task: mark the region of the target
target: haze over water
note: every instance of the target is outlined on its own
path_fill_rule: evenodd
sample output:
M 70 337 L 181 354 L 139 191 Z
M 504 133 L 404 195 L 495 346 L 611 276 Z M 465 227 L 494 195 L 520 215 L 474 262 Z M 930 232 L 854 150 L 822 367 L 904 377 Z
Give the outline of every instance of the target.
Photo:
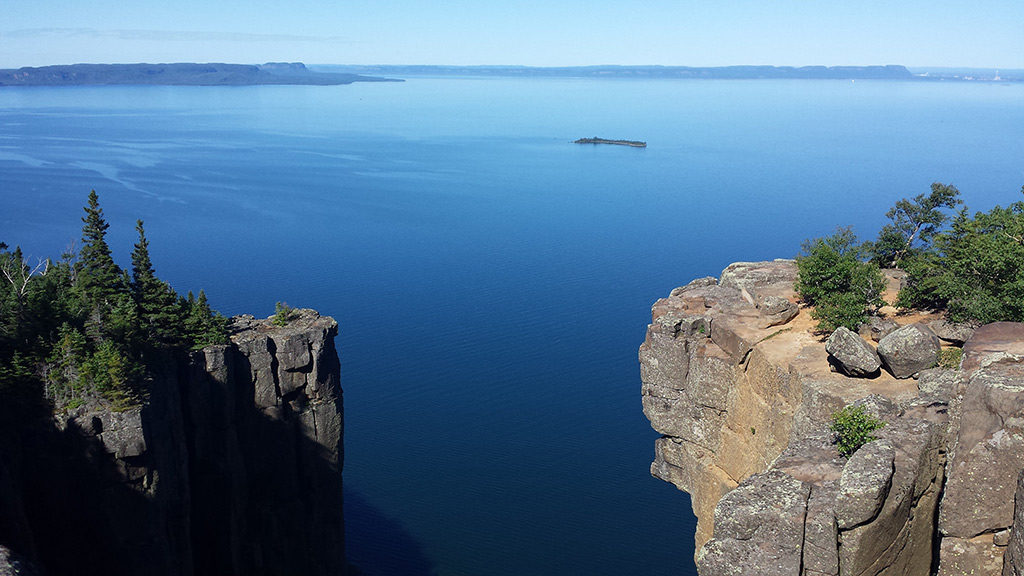
M 87 191 L 97 189 L 110 226 L 108 239 L 121 266 L 129 266 L 136 218 L 144 219 L 157 274 L 181 292 L 203 288 L 222 313 L 269 316 L 277 301 L 316 309 L 339 320 L 346 423 L 345 475 L 349 556 L 368 574 L 502 575 L 692 574 L 693 521 L 686 496 L 648 474 L 655 436 L 641 413 L 636 355 L 654 300 L 697 277 L 716 275 L 730 262 L 795 256 L 802 241 L 849 224 L 865 239 L 874 236 L 895 200 L 927 192 L 933 180 L 957 185 L 973 211 L 1019 200 L 1024 177 L 1024 84 L 811 81 L 672 81 L 535 79 L 414 79 L 407 82 L 329 87 L 129 87 L 0 89 L 0 239 L 32 256 L 56 256 L 79 235 Z M 569 144 L 590 136 L 648 141 L 647 149 Z

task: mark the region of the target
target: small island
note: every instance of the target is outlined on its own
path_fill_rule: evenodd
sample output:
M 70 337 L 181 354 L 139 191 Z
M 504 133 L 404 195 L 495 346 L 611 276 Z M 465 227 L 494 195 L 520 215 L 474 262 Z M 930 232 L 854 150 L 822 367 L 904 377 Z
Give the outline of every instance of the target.
M 648 143 L 640 141 L 607 139 L 596 137 L 591 138 L 582 138 L 574 141 L 573 143 L 580 144 L 604 144 L 617 145 L 641 148 L 646 148 Z

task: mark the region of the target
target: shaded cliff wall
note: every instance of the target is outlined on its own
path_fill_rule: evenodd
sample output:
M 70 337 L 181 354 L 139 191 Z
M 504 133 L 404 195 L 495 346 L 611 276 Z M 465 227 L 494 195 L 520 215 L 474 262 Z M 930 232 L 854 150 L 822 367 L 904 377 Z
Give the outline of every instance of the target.
M 310 310 L 301 310 L 285 328 L 246 316 L 232 319 L 232 344 L 194 352 L 186 363 L 167 358 L 150 383 L 150 398 L 146 406 L 119 413 L 83 410 L 63 417 L 55 427 L 51 420 L 40 420 L 0 454 L 0 507 L 13 513 L 0 519 L 0 544 L 43 567 L 47 574 L 232 575 L 342 574 L 345 570 L 342 509 L 343 418 L 339 360 L 334 345 L 337 323 Z
M 690 493 L 698 520 L 696 561 L 701 574 L 917 574 L 1019 574 L 1024 554 L 1020 511 L 1013 508 L 1024 454 L 1024 324 L 981 327 L 966 344 L 963 370 L 923 369 L 915 379 L 897 379 L 885 371 L 870 378 L 851 378 L 833 371 L 822 341 L 815 337 L 806 311 L 777 315 L 786 306 L 774 296 L 795 304 L 793 262 L 734 263 L 719 278 L 700 279 L 675 291 L 652 307 L 652 323 L 640 352 L 644 411 L 660 434 L 651 473 Z M 838 456 L 828 426 L 831 413 L 853 402 L 887 423 L 876 439 L 848 459 Z

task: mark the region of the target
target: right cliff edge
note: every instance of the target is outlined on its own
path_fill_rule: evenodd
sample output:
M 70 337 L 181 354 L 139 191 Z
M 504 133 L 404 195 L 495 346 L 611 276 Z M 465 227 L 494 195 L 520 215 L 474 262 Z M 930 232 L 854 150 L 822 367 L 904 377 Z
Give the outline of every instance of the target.
M 697 279 L 653 304 L 651 323 L 639 352 L 644 413 L 661 436 L 656 442 L 652 474 L 689 493 L 697 520 L 695 563 L 701 576 L 732 574 L 819 575 L 971 574 L 1017 576 L 1024 571 L 1024 324 L 1001 322 L 966 331 L 929 314 L 896 315 L 826 341 L 814 331 L 814 324 L 793 289 L 798 269 L 792 260 L 730 264 L 718 278 Z M 849 405 L 884 423 L 871 440 L 847 458 L 838 452 L 831 416 Z M 962 347 L 962 362 L 935 368 L 942 351 Z

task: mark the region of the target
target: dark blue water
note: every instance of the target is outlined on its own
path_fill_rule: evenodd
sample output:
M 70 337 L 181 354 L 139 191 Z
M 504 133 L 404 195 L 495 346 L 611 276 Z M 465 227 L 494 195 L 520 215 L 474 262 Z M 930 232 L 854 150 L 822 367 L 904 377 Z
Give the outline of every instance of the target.
M 647 474 L 656 436 L 640 412 L 637 353 L 653 301 L 696 276 L 715 275 L 731 261 L 794 256 L 802 240 L 847 224 L 872 237 L 894 200 L 926 192 L 933 180 L 955 183 L 976 210 L 1019 200 L 1024 177 L 1024 85 L 873 82 L 418 79 L 406 83 L 325 87 L 0 89 L 0 239 L 36 256 L 55 256 L 79 235 L 87 191 L 97 189 L 111 228 L 108 239 L 121 263 L 127 266 L 137 218 L 144 218 L 157 273 L 181 291 L 202 288 L 224 313 L 272 314 L 275 301 L 317 309 L 339 320 L 347 422 L 345 474 L 349 555 L 366 573 L 462 575 L 692 574 L 692 518 L 686 496 Z M 571 139 L 593 136 L 647 140 L 647 149 L 571 145 Z

